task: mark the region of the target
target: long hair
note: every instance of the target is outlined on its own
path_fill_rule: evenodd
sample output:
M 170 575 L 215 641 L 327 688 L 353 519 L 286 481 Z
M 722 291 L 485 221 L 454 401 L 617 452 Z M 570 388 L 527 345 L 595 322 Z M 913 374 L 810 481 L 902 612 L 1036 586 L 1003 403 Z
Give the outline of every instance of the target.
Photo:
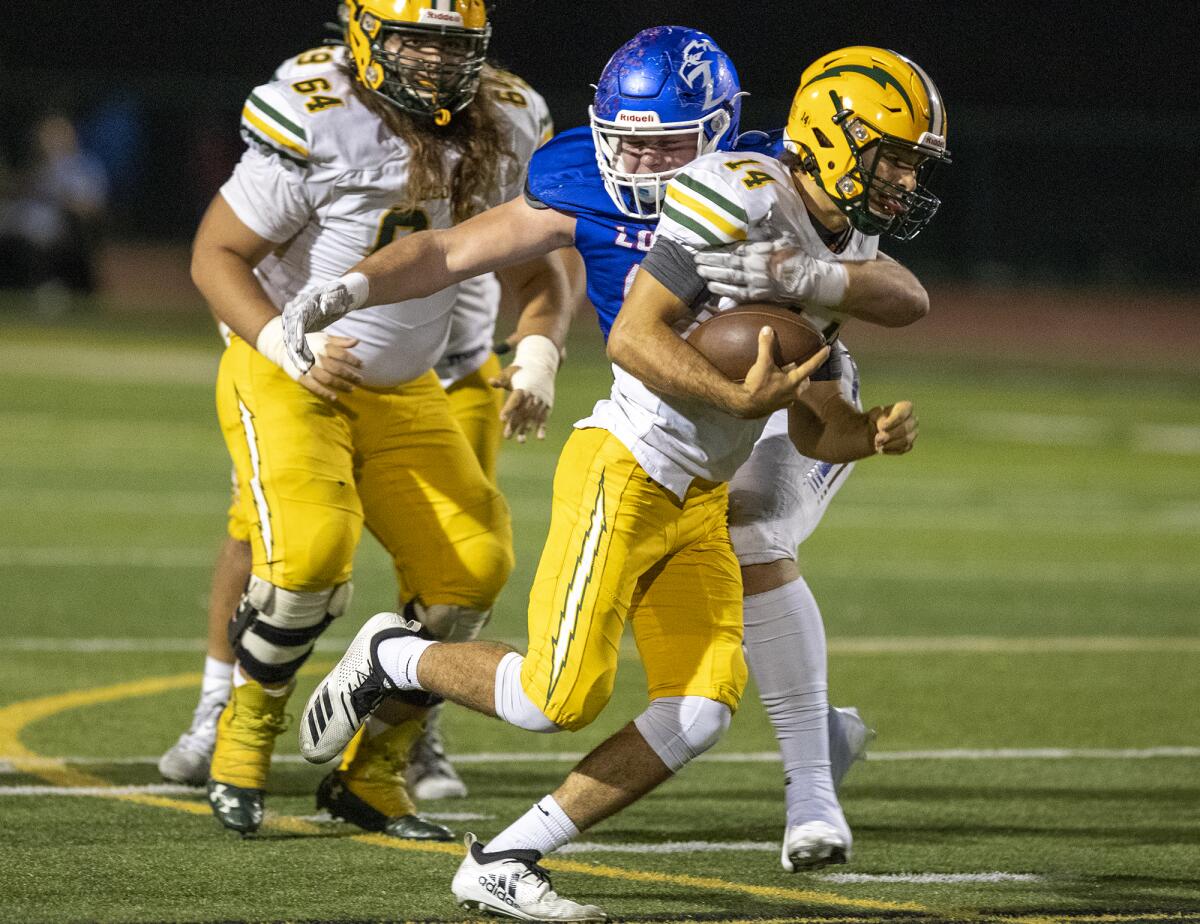
M 429 199 L 449 198 L 453 223 L 459 223 L 499 203 L 499 185 L 508 180 L 520 167 L 501 130 L 496 94 L 504 88 L 496 80 L 503 72 L 485 64 L 477 97 L 445 126 L 437 126 L 431 119 L 404 111 L 361 84 L 352 65 L 341 65 L 350 78 L 357 98 L 370 111 L 381 119 L 390 131 L 404 141 L 411 153 L 411 165 L 399 208 L 410 209 Z M 462 155 L 448 175 L 445 153 L 449 148 Z

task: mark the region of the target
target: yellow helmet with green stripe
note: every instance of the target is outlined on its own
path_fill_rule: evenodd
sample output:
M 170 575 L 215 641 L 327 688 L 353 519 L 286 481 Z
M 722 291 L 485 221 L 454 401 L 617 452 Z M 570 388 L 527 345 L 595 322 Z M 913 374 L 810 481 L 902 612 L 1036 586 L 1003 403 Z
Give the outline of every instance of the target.
M 359 78 L 365 86 L 406 111 L 433 117 L 437 124 L 446 124 L 454 113 L 468 106 L 476 94 L 490 36 L 485 0 L 347 0 L 346 38 Z
M 941 201 L 925 188 L 933 166 L 950 161 L 946 145 L 946 117 L 939 91 L 922 69 L 897 52 L 869 46 L 854 46 L 837 50 L 818 59 L 803 72 L 786 125 L 786 146 L 800 157 L 803 168 L 847 215 L 856 229 L 869 234 L 887 234 L 905 241 L 917 235 L 937 211 Z

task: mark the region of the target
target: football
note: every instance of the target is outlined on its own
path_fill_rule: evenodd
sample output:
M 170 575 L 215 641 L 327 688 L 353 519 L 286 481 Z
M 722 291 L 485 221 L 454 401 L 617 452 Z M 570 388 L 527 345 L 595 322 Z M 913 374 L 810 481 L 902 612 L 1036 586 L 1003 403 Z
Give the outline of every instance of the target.
M 772 327 L 776 334 L 774 357 L 776 365 L 783 366 L 808 360 L 827 343 L 822 334 L 795 311 L 776 304 L 752 303 L 725 310 L 699 324 L 687 336 L 687 342 L 696 349 L 723 374 L 734 381 L 742 382 L 757 357 L 759 330 L 766 325 Z

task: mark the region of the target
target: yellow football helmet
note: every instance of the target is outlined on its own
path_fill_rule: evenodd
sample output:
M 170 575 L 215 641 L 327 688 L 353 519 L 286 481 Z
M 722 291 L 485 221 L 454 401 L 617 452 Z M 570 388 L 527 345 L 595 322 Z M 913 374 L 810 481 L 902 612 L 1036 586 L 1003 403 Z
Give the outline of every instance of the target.
M 448 123 L 452 115 L 466 107 L 476 95 L 491 31 L 484 0 L 346 0 L 346 37 L 359 79 L 364 85 L 406 111 L 431 116 L 439 126 Z
M 837 50 L 818 59 L 804 71 L 787 120 L 785 144 L 800 157 L 802 166 L 848 217 L 855 228 L 867 234 L 886 234 L 905 241 L 916 236 L 933 217 L 941 201 L 925 187 L 934 165 L 950 161 L 946 145 L 946 119 L 940 92 L 920 67 L 893 51 L 867 46 L 854 46 Z

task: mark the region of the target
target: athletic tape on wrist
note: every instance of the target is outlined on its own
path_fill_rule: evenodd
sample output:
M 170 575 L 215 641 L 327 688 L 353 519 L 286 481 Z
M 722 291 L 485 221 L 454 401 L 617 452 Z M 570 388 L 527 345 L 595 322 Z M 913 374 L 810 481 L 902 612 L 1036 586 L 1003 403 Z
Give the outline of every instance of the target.
M 298 380 L 303 373 L 291 360 L 287 352 L 284 341 L 282 316 L 275 316 L 260 331 L 256 339 L 255 348 L 259 353 L 282 369 L 294 380 Z
M 558 369 L 560 354 L 553 341 L 543 335 L 531 334 L 521 339 L 516 347 L 512 365 L 519 367 L 512 377 L 512 386 L 514 390 L 522 390 L 531 394 L 548 407 L 553 406 L 555 377 Z

